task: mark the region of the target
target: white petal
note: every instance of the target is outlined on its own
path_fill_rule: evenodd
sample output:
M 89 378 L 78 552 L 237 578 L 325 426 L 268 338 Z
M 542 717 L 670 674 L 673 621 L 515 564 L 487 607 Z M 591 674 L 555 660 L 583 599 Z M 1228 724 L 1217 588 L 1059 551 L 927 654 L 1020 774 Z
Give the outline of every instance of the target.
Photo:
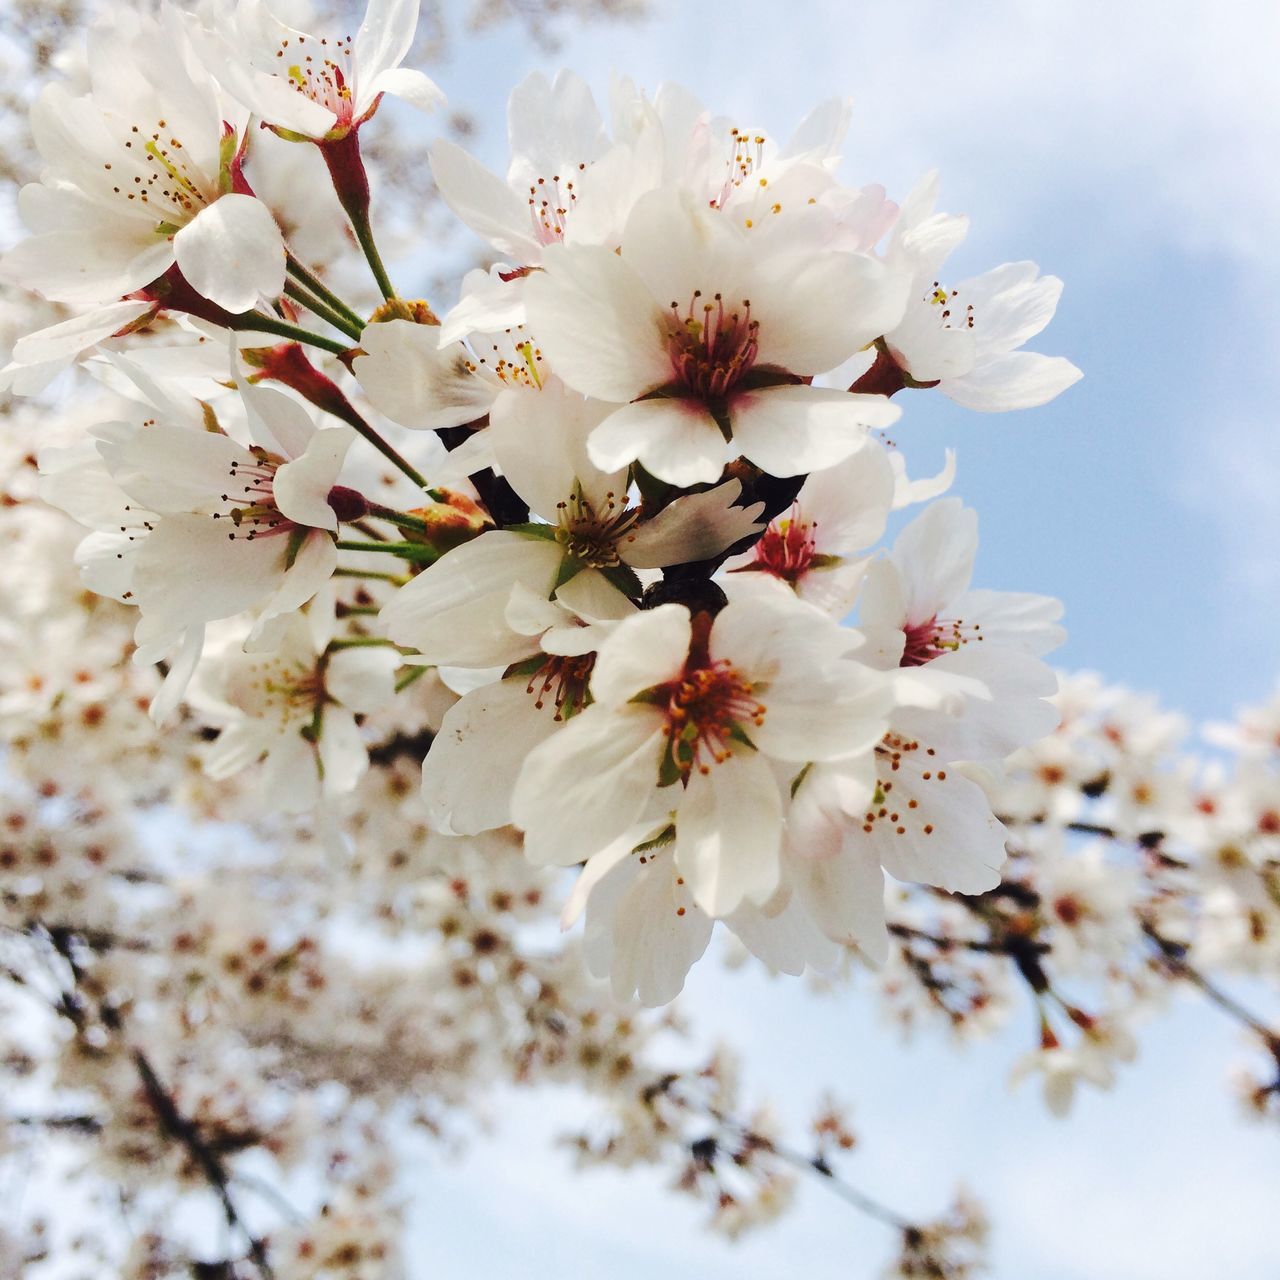
M 977 516 L 972 509 L 964 508 L 959 498 L 948 498 L 934 502 L 904 528 L 894 543 L 892 558 L 901 573 L 906 590 L 906 621 L 917 625 L 927 622 L 964 594 L 971 578 L 978 545 Z
M 249 383 L 241 374 L 237 365 L 233 370 L 247 416 L 251 435 L 255 443 L 289 459 L 299 459 L 311 443 L 317 429 L 308 410 L 292 397 L 275 388 Z
M 261 297 L 276 299 L 283 291 L 285 275 L 285 250 L 280 231 L 267 206 L 253 197 L 229 192 L 204 209 L 174 236 L 175 257 L 182 274 L 196 291 L 235 315 L 252 309 Z
M 672 377 L 668 353 L 668 319 L 633 268 L 612 251 L 603 247 L 550 245 L 544 255 L 544 271 L 532 275 L 525 281 L 526 305 L 530 325 L 552 367 L 569 384 L 585 394 L 616 403 L 626 403 L 661 386 Z
M 490 437 L 494 455 L 505 477 L 534 513 L 553 524 L 559 520 L 560 506 L 572 496 L 578 482 L 588 500 L 602 501 L 607 491 L 621 499 L 625 492 L 625 467 L 603 476 L 587 457 L 586 440 L 611 407 L 568 391 L 558 378 L 550 378 L 541 389 L 510 389 L 499 394 L 490 411 Z
M 850 841 L 845 851 L 828 858 L 794 861 L 789 864 L 789 874 L 806 908 L 824 934 L 838 944 L 855 946 L 875 964 L 883 964 L 888 955 L 888 936 L 885 923 L 884 898 L 884 875 L 875 854 L 865 845 Z
M 273 484 L 273 493 L 278 507 L 282 514 L 295 523 L 319 529 L 337 530 L 338 526 L 337 516 L 326 500 L 336 482 L 355 434 L 350 427 L 338 426 L 317 431 L 302 456 L 278 467 Z
M 643 856 L 628 852 L 622 860 L 614 859 L 588 888 L 584 951 L 590 971 L 598 977 L 610 976 L 614 998 L 625 1001 L 635 994 L 648 1008 L 664 1004 L 678 996 L 690 968 L 704 954 L 714 923 L 695 904 L 673 865 L 670 851 L 640 861 Z M 594 872 L 594 858 L 583 872 L 583 878 Z
M 644 611 L 621 624 L 599 652 L 590 683 L 592 696 L 604 705 L 621 705 L 638 693 L 676 678 L 683 669 L 688 656 L 691 634 L 690 612 L 681 605 L 669 604 Z
M 431 145 L 430 156 L 432 173 L 443 200 L 458 218 L 475 233 L 520 265 L 538 263 L 542 256 L 542 245 L 531 233 L 529 208 L 505 182 L 455 144 L 444 139 L 438 139 Z
M 371 82 L 386 71 L 399 66 L 409 51 L 417 28 L 419 16 L 419 0 L 369 0 L 364 17 L 355 37 L 352 49 L 352 61 L 363 81 L 356 88 L 361 99 L 368 99 Z
M 614 471 L 637 459 L 651 474 L 679 488 L 718 481 L 730 453 L 718 426 L 705 407 L 698 401 L 658 397 L 626 405 L 606 418 L 588 438 L 588 452 L 592 461 L 604 471 Z
M 278 736 L 261 722 L 247 717 L 226 726 L 203 754 L 202 764 L 205 775 L 214 780 L 223 780 L 258 762 L 276 742 Z
M 727 915 L 745 902 L 764 904 L 779 885 L 782 823 L 782 801 L 772 769 L 756 752 L 743 752 L 711 766 L 708 775 L 694 770 L 677 815 L 676 860 L 697 903 L 712 917 Z
M 524 325 L 525 311 L 523 285 L 520 279 L 503 280 L 501 276 L 502 266 L 496 266 L 489 272 L 477 269 L 468 272 L 462 282 L 460 301 L 440 321 L 440 344 L 445 346 L 474 334 L 495 334 Z
M 201 624 L 192 626 L 184 632 L 178 654 L 172 660 L 161 687 L 154 697 L 148 709 L 151 718 L 157 725 L 163 727 L 173 718 L 184 696 L 203 652 L 205 635 L 205 627 Z
M 242 537 L 229 538 L 219 522 L 200 516 L 177 515 L 164 518 L 144 541 L 138 555 L 135 577 L 135 600 L 145 615 L 153 613 L 159 626 L 162 619 L 180 627 L 234 615 L 256 604 L 272 592 L 283 576 L 287 539 L 276 537 L 250 540 Z
M 431 821 L 438 829 L 469 835 L 511 823 L 511 795 L 521 770 L 532 751 L 561 727 L 550 699 L 539 710 L 524 678 L 515 677 L 490 684 L 466 695 L 447 712 L 422 767 L 422 793 Z
M 354 712 L 366 714 L 381 710 L 395 699 L 395 673 L 400 664 L 400 654 L 392 647 L 362 646 L 336 650 L 329 655 L 325 671 L 325 690 L 334 699 Z
M 1019 351 L 994 357 L 982 363 L 964 378 L 945 382 L 939 388 L 956 403 L 975 410 L 995 412 L 1036 407 L 1047 403 L 1082 377 L 1081 371 L 1064 358 Z
M 259 789 L 263 801 L 269 808 L 291 813 L 306 812 L 320 800 L 320 782 L 317 753 L 313 747 L 296 732 L 290 732 L 277 740 L 268 755 L 261 772 Z
M 464 424 L 483 417 L 488 412 L 496 391 L 472 371 L 470 356 L 461 344 L 440 345 L 438 326 L 420 325 L 400 319 L 368 325 L 361 334 L 361 348 L 366 354 L 353 359 L 353 372 L 376 409 L 404 427 L 436 429 Z
M 432 112 L 445 104 L 445 95 L 435 83 L 422 72 L 415 69 L 396 67 L 381 72 L 365 90 L 371 98 L 386 92 L 424 112 Z
M 330 796 L 348 794 L 354 789 L 369 767 L 368 754 L 352 712 L 344 707 L 331 706 L 325 709 L 318 749 L 319 760 L 323 773 L 323 791 Z
M 956 604 L 957 613 L 967 620 L 980 623 L 985 646 L 1008 646 L 1039 656 L 1061 645 L 1066 639 L 1066 631 L 1057 623 L 1063 614 L 1062 602 L 1052 597 L 1037 594 L 993 591 L 983 589 L 968 591 Z
M 748 904 L 727 917 L 726 924 L 752 953 L 773 971 L 798 976 L 808 967 L 825 972 L 831 971 L 839 960 L 841 952 L 838 946 L 822 934 L 805 906 L 793 895 L 785 908 L 775 915 Z
M 1042 331 L 1053 317 L 1063 289 L 1062 280 L 1052 276 L 1037 277 L 1035 263 L 1007 264 L 984 276 L 962 282 L 957 288 L 961 298 L 974 305 L 976 315 L 974 332 L 983 355 L 1009 352 L 1019 347 Z
M 145 241 L 106 231 L 90 240 L 79 230 L 38 235 L 25 240 L 4 256 L 4 276 L 51 299 L 71 303 L 97 303 L 139 290 L 161 276 L 174 260 L 173 246 L 166 238 L 150 237 Z
M 899 419 L 902 411 L 885 397 L 859 394 L 803 385 L 786 385 L 735 394 L 730 408 L 735 446 L 752 462 L 773 476 L 789 476 L 823 469 L 845 460 L 865 443 L 868 429 L 883 429 Z
M 504 666 L 537 651 L 536 642 L 509 629 L 504 619 L 512 588 L 518 583 L 549 599 L 564 554 L 556 542 L 493 529 L 447 553 L 399 590 L 381 612 L 382 623 L 389 638 L 420 650 L 424 660 L 434 664 L 476 667 Z
M 733 505 L 741 494 L 741 482 L 735 479 L 708 491 L 679 497 L 650 520 L 640 525 L 619 547 L 619 555 L 635 568 L 651 568 L 710 559 L 761 527 L 757 518 L 763 509 L 763 502 L 744 507 Z
M 148 301 L 124 300 L 82 314 L 22 337 L 14 344 L 13 355 L 16 362 L 26 365 L 73 358 L 86 349 L 107 338 L 156 309 L 156 304 Z
M 982 893 L 998 885 L 1005 856 L 1005 828 L 992 813 L 990 804 L 982 790 L 954 768 L 922 770 L 918 759 L 911 759 L 890 775 L 894 786 L 883 806 L 891 811 L 875 821 L 866 842 L 889 874 L 900 880 L 934 885 L 952 892 L 970 894 Z M 909 808 L 912 800 L 918 801 L 915 809 Z M 859 830 L 850 839 L 863 837 Z
M 652 800 L 657 786 L 659 762 L 666 740 L 664 722 L 648 708 L 628 707 L 618 710 L 596 705 L 574 717 L 566 726 L 530 753 L 512 794 L 511 812 L 514 823 L 525 831 L 525 854 L 535 865 L 570 865 L 584 861 L 611 843 L 637 821 Z
M 893 469 L 895 480 L 893 509 L 898 510 L 916 503 L 928 501 L 945 493 L 954 481 L 956 473 L 956 451 L 949 448 L 945 452 L 944 467 L 934 476 L 912 481 L 907 474 L 905 460 L 899 452 L 894 451 L 889 454 L 889 461 Z
M 869 255 L 801 252 L 778 257 L 751 284 L 752 315 L 760 318 L 758 363 L 806 376 L 833 369 L 871 341 L 895 327 L 906 305 L 910 276 Z
M 584 569 L 556 590 L 556 600 L 588 623 L 606 623 L 627 618 L 637 611 L 631 600 L 616 588 L 598 571 Z M 591 651 L 553 647 L 549 636 L 543 639 L 548 652 L 568 653 Z
M 332 537 L 324 531 L 312 530 L 307 533 L 298 548 L 292 564 L 288 566 L 276 591 L 262 606 L 262 616 L 246 644 L 247 649 L 257 640 L 265 648 L 273 647 L 264 640 L 263 626 L 276 616 L 290 613 L 302 607 L 332 577 L 337 560 L 337 551 Z M 274 540 L 284 543 L 283 537 Z
M 812 474 L 804 485 L 797 500 L 801 518 L 813 526 L 812 532 L 818 553 L 845 555 L 865 549 L 877 540 L 884 531 L 894 492 L 894 475 L 889 455 L 874 439 L 869 441 L 839 465 Z

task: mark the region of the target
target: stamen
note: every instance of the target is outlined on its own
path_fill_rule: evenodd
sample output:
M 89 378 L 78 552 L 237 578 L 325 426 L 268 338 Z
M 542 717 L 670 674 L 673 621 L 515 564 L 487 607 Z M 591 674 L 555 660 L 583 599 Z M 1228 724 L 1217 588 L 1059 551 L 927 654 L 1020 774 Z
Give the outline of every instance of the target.
M 531 675 L 526 691 L 535 698 L 535 708 L 541 711 L 550 695 L 555 709 L 554 719 L 558 722 L 568 719 L 586 706 L 589 700 L 588 685 L 597 655 L 590 653 L 576 656 L 551 656 Z
M 656 703 L 664 709 L 668 724 L 668 768 L 686 784 L 694 768 L 706 776 L 714 764 L 724 763 L 733 752 L 733 742 L 751 748 L 745 727 L 764 724 L 766 706 L 754 696 L 753 686 L 724 659 L 688 669 L 680 679 L 655 690 Z
M 701 302 L 702 290 L 695 290 L 683 316 L 677 302 L 670 303 L 671 317 L 668 351 L 675 381 L 693 395 L 710 402 L 720 401 L 734 389 L 754 364 L 758 353 L 758 321 L 751 319 L 751 302 L 745 298 L 738 307 L 727 306 L 722 294 L 717 293 L 711 302 Z
M 905 642 L 900 667 L 921 666 L 949 652 L 956 652 L 964 645 L 974 641 L 981 642 L 984 638 L 981 634 L 981 623 L 966 624 L 962 619 L 939 620 L 936 615 L 924 622 L 903 627 Z

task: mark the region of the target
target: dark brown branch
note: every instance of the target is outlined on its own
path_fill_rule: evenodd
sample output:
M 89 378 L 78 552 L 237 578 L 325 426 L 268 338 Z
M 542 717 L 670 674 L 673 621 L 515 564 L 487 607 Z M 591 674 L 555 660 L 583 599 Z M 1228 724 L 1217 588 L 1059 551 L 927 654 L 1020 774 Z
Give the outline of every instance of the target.
M 164 1133 L 183 1147 L 219 1200 L 228 1226 L 244 1235 L 250 1258 L 264 1280 L 272 1280 L 273 1274 L 264 1243 L 249 1230 L 230 1192 L 230 1175 L 220 1156 L 206 1140 L 193 1120 L 182 1114 L 171 1091 L 167 1088 L 143 1051 L 131 1046 L 130 1056 L 142 1084 L 145 1095 Z M 88 1024 L 90 1011 L 81 992 L 87 977 L 74 949 L 84 941 L 73 931 L 61 926 L 32 928 L 33 933 L 46 937 L 57 954 L 66 963 L 72 978 L 71 988 L 60 993 L 54 1008 L 72 1023 L 78 1032 L 83 1032 Z M 94 1008 L 103 1026 L 123 1038 L 124 1026 L 118 1009 L 107 1000 L 95 997 Z
M 1171 972 L 1195 986 L 1215 1005 L 1259 1037 L 1280 1068 L 1280 1032 L 1275 1031 L 1228 993 L 1224 991 L 1187 960 L 1188 947 L 1163 936 L 1150 920 L 1142 919 L 1141 924 L 1142 931 L 1155 947 L 1164 963 Z
M 710 1104 L 691 1097 L 676 1088 L 681 1078 L 674 1074 L 666 1074 L 649 1086 L 642 1095 L 646 1103 L 658 1096 L 664 1096 L 689 1113 L 705 1116 L 725 1131 L 733 1133 L 746 1145 L 769 1154 L 798 1171 L 817 1176 L 833 1193 L 866 1215 L 905 1234 L 916 1229 L 907 1219 L 840 1178 L 822 1155 L 809 1156 L 777 1142 L 735 1117 L 729 1116 Z M 720 1141 L 718 1137 L 694 1143 L 694 1154 L 710 1165 L 714 1160 Z

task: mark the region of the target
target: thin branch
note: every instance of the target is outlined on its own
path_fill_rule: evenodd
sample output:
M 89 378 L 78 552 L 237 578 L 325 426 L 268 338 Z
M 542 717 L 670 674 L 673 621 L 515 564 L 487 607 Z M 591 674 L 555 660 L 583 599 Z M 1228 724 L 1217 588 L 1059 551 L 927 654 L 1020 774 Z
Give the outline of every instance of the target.
M 1213 1004 L 1246 1027 L 1261 1039 L 1280 1068 L 1280 1032 L 1275 1031 L 1228 993 L 1224 991 L 1187 960 L 1187 947 L 1163 936 L 1149 919 L 1143 919 L 1140 924 L 1144 935 L 1151 941 L 1170 970 L 1199 989 Z
M 230 1192 L 230 1175 L 221 1158 L 205 1139 L 194 1121 L 183 1115 L 175 1100 L 146 1055 L 140 1048 L 130 1047 L 130 1056 L 149 1103 L 165 1133 L 184 1148 L 219 1200 L 228 1226 L 244 1235 L 250 1258 L 264 1280 L 273 1280 L 273 1271 L 267 1256 L 265 1243 L 250 1231 Z M 58 926 L 33 926 L 32 933 L 44 936 L 69 969 L 72 979 L 71 990 L 62 990 L 54 1008 L 82 1033 L 88 1025 L 88 1010 L 80 990 L 88 977 L 74 951 L 79 937 L 72 931 Z M 104 1027 L 123 1038 L 124 1026 L 119 1010 L 106 999 L 95 997 L 96 1012 Z
M 645 1092 L 650 1096 L 664 1095 L 688 1112 L 703 1115 L 725 1130 L 735 1134 L 749 1146 L 773 1155 L 798 1171 L 817 1176 L 837 1196 L 866 1215 L 903 1233 L 914 1230 L 914 1224 L 895 1211 L 840 1178 L 822 1155 L 808 1156 L 761 1133 L 748 1124 L 676 1089 L 679 1076 L 666 1075 Z

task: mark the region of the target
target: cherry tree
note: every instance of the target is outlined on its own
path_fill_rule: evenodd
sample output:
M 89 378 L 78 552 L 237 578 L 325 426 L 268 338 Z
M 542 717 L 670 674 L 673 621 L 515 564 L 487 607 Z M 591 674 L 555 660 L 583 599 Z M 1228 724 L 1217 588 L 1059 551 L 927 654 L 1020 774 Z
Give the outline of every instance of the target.
M 570 1083 L 593 1118 L 568 1139 L 581 1164 L 659 1165 L 732 1237 L 776 1219 L 806 1176 L 886 1227 L 890 1276 L 963 1278 L 982 1269 L 988 1219 L 967 1192 L 918 1222 L 856 1182 L 850 1114 L 824 1098 L 806 1134 L 785 1134 L 741 1088 L 733 1051 L 696 1044 L 677 1012 L 688 971 L 710 953 L 827 988 L 870 987 L 903 1030 L 934 1023 L 957 1042 L 988 1035 L 1024 1007 L 1038 1031 L 1009 1078 L 1034 1077 L 1054 1115 L 1115 1080 L 1173 988 L 1191 989 L 1246 1033 L 1241 1103 L 1274 1118 L 1280 1093 L 1280 1032 L 1236 993 L 1274 979 L 1280 930 L 1280 698 L 1207 730 L 1216 760 L 1187 745 L 1188 727 L 1143 696 L 1047 665 L 1064 636 L 1058 600 L 980 584 L 979 514 L 950 494 L 957 461 L 926 477 L 885 432 L 908 418 L 897 392 L 928 388 L 977 413 L 1032 409 L 1069 390 L 1081 371 L 1037 349 L 1063 285 L 1026 261 L 953 282 L 943 268 L 969 223 L 942 211 L 936 173 L 898 199 L 836 176 L 849 105 L 822 102 L 782 140 L 725 119 L 683 87 L 615 80 L 606 112 L 573 72 L 531 76 L 512 91 L 507 175 L 481 166 L 441 123 L 447 88 L 409 64 L 421 29 L 416 0 L 371 0 L 364 17 L 322 13 L 302 32 L 256 0 L 186 7 L 164 1 L 73 32 L 55 75 L 38 44 L 29 179 L 16 198 L 25 229 L 1 259 L 8 345 L 0 527 L 12 576 L 0 607 L 0 1011 L 6 1026 L 0 1169 L 45 1157 L 67 1201 L 29 1205 L 0 1232 L 5 1274 L 390 1279 L 423 1273 L 404 1249 L 403 1132 L 454 1142 L 490 1092 L 506 1084 Z M 404 150 L 425 129 L 439 200 L 493 252 L 431 300 L 397 291 L 397 254 L 431 255 L 410 212 L 428 198 Z M 423 111 L 417 127 L 386 124 L 386 94 Z

